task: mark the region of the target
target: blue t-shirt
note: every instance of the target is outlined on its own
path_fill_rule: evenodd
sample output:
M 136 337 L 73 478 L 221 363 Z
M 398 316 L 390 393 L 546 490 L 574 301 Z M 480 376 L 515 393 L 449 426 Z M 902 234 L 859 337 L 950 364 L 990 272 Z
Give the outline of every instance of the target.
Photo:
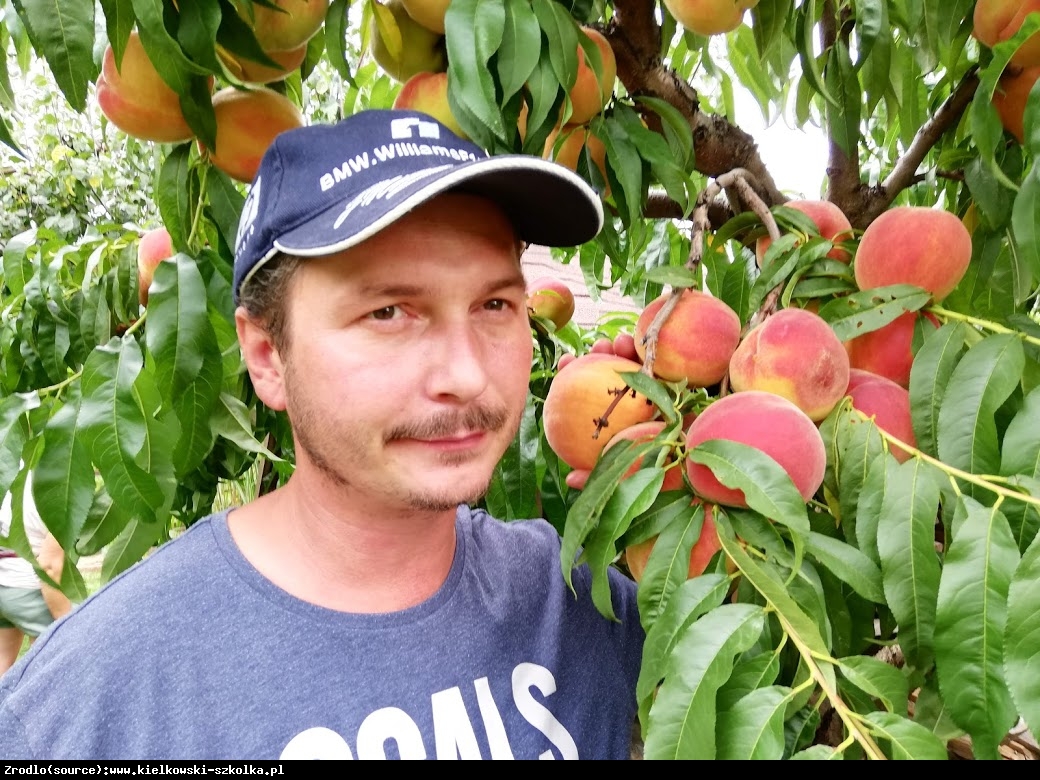
M 602 618 L 591 603 L 587 568 L 575 570 L 576 598 L 559 573 L 559 536 L 548 523 L 538 520 L 501 523 L 482 512 L 459 507 L 456 554 L 446 582 L 428 601 L 403 611 L 376 615 L 343 613 L 302 601 L 270 583 L 243 556 L 229 534 L 226 513 L 207 518 L 99 591 L 51 629 L 0 681 L 0 757 L 17 758 L 315 759 L 320 758 L 627 758 L 636 706 L 634 693 L 643 640 L 632 581 L 612 571 L 616 623 Z

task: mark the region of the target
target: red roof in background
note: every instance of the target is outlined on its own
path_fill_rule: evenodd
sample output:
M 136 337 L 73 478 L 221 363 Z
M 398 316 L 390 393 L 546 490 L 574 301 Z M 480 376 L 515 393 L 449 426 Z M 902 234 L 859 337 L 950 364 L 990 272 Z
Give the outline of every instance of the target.
M 599 301 L 594 301 L 590 295 L 581 270 L 576 259 L 566 265 L 553 260 L 549 249 L 542 246 L 532 245 L 527 249 L 522 258 L 523 273 L 526 281 L 530 282 L 542 276 L 550 276 L 561 280 L 571 289 L 575 296 L 575 314 L 572 320 L 584 329 L 594 328 L 600 316 L 609 312 L 625 311 L 638 312 L 643 308 L 612 289 L 601 291 Z

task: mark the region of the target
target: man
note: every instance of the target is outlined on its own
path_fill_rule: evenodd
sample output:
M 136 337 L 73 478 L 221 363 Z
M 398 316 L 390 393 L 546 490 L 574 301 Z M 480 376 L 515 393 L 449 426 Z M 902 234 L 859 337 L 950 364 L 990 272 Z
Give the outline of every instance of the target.
M 32 563 L 19 555 L 15 550 L 0 547 L 0 676 L 17 661 L 25 636 L 32 642 L 57 618 L 71 610 L 71 602 L 62 592 L 40 579 Z M 22 519 L 24 535 L 39 565 L 54 581 L 59 582 L 65 553 L 43 523 L 32 497 L 30 477 L 25 484 Z M 0 504 L 0 538 L 10 537 L 13 517 L 12 496 L 8 493 Z
M 234 280 L 239 341 L 256 392 L 271 408 L 286 409 L 293 427 L 297 469 L 285 487 L 242 508 L 201 521 L 88 600 L 35 647 L 0 685 L 0 754 L 6 757 L 333 758 L 624 758 L 628 753 L 642 638 L 632 584 L 618 575 L 613 588 L 619 622 L 606 621 L 592 607 L 587 570 L 578 570 L 576 598 L 559 576 L 559 537 L 544 520 L 503 524 L 467 506 L 485 492 L 496 463 L 514 436 L 524 407 L 532 349 L 519 257 L 523 242 L 570 246 L 592 238 L 602 225 L 601 202 L 585 182 L 564 168 L 530 157 L 493 157 L 416 112 L 370 111 L 331 126 L 285 132 L 267 151 L 246 202 L 237 241 Z

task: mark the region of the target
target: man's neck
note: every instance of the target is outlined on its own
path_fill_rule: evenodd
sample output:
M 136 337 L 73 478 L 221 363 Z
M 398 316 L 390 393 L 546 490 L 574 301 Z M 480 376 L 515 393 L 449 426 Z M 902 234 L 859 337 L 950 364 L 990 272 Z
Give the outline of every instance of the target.
M 455 554 L 455 510 L 425 513 L 405 508 L 367 505 L 342 487 L 332 486 L 320 479 L 309 480 L 297 473 L 286 486 L 230 513 L 228 523 L 233 539 L 247 560 L 278 587 L 305 601 L 336 610 L 355 613 L 384 613 L 410 608 L 430 598 L 446 580 Z

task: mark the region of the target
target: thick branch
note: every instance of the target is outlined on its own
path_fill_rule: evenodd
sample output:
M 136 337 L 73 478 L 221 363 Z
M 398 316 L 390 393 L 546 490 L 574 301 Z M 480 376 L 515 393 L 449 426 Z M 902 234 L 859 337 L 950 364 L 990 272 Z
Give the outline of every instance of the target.
M 846 202 L 862 190 L 858 148 L 845 151 L 832 134 L 829 139 L 828 186 L 827 199 L 838 204 Z M 833 48 L 841 32 L 833 0 L 825 0 L 822 11 L 820 30 L 820 41 L 823 52 Z

